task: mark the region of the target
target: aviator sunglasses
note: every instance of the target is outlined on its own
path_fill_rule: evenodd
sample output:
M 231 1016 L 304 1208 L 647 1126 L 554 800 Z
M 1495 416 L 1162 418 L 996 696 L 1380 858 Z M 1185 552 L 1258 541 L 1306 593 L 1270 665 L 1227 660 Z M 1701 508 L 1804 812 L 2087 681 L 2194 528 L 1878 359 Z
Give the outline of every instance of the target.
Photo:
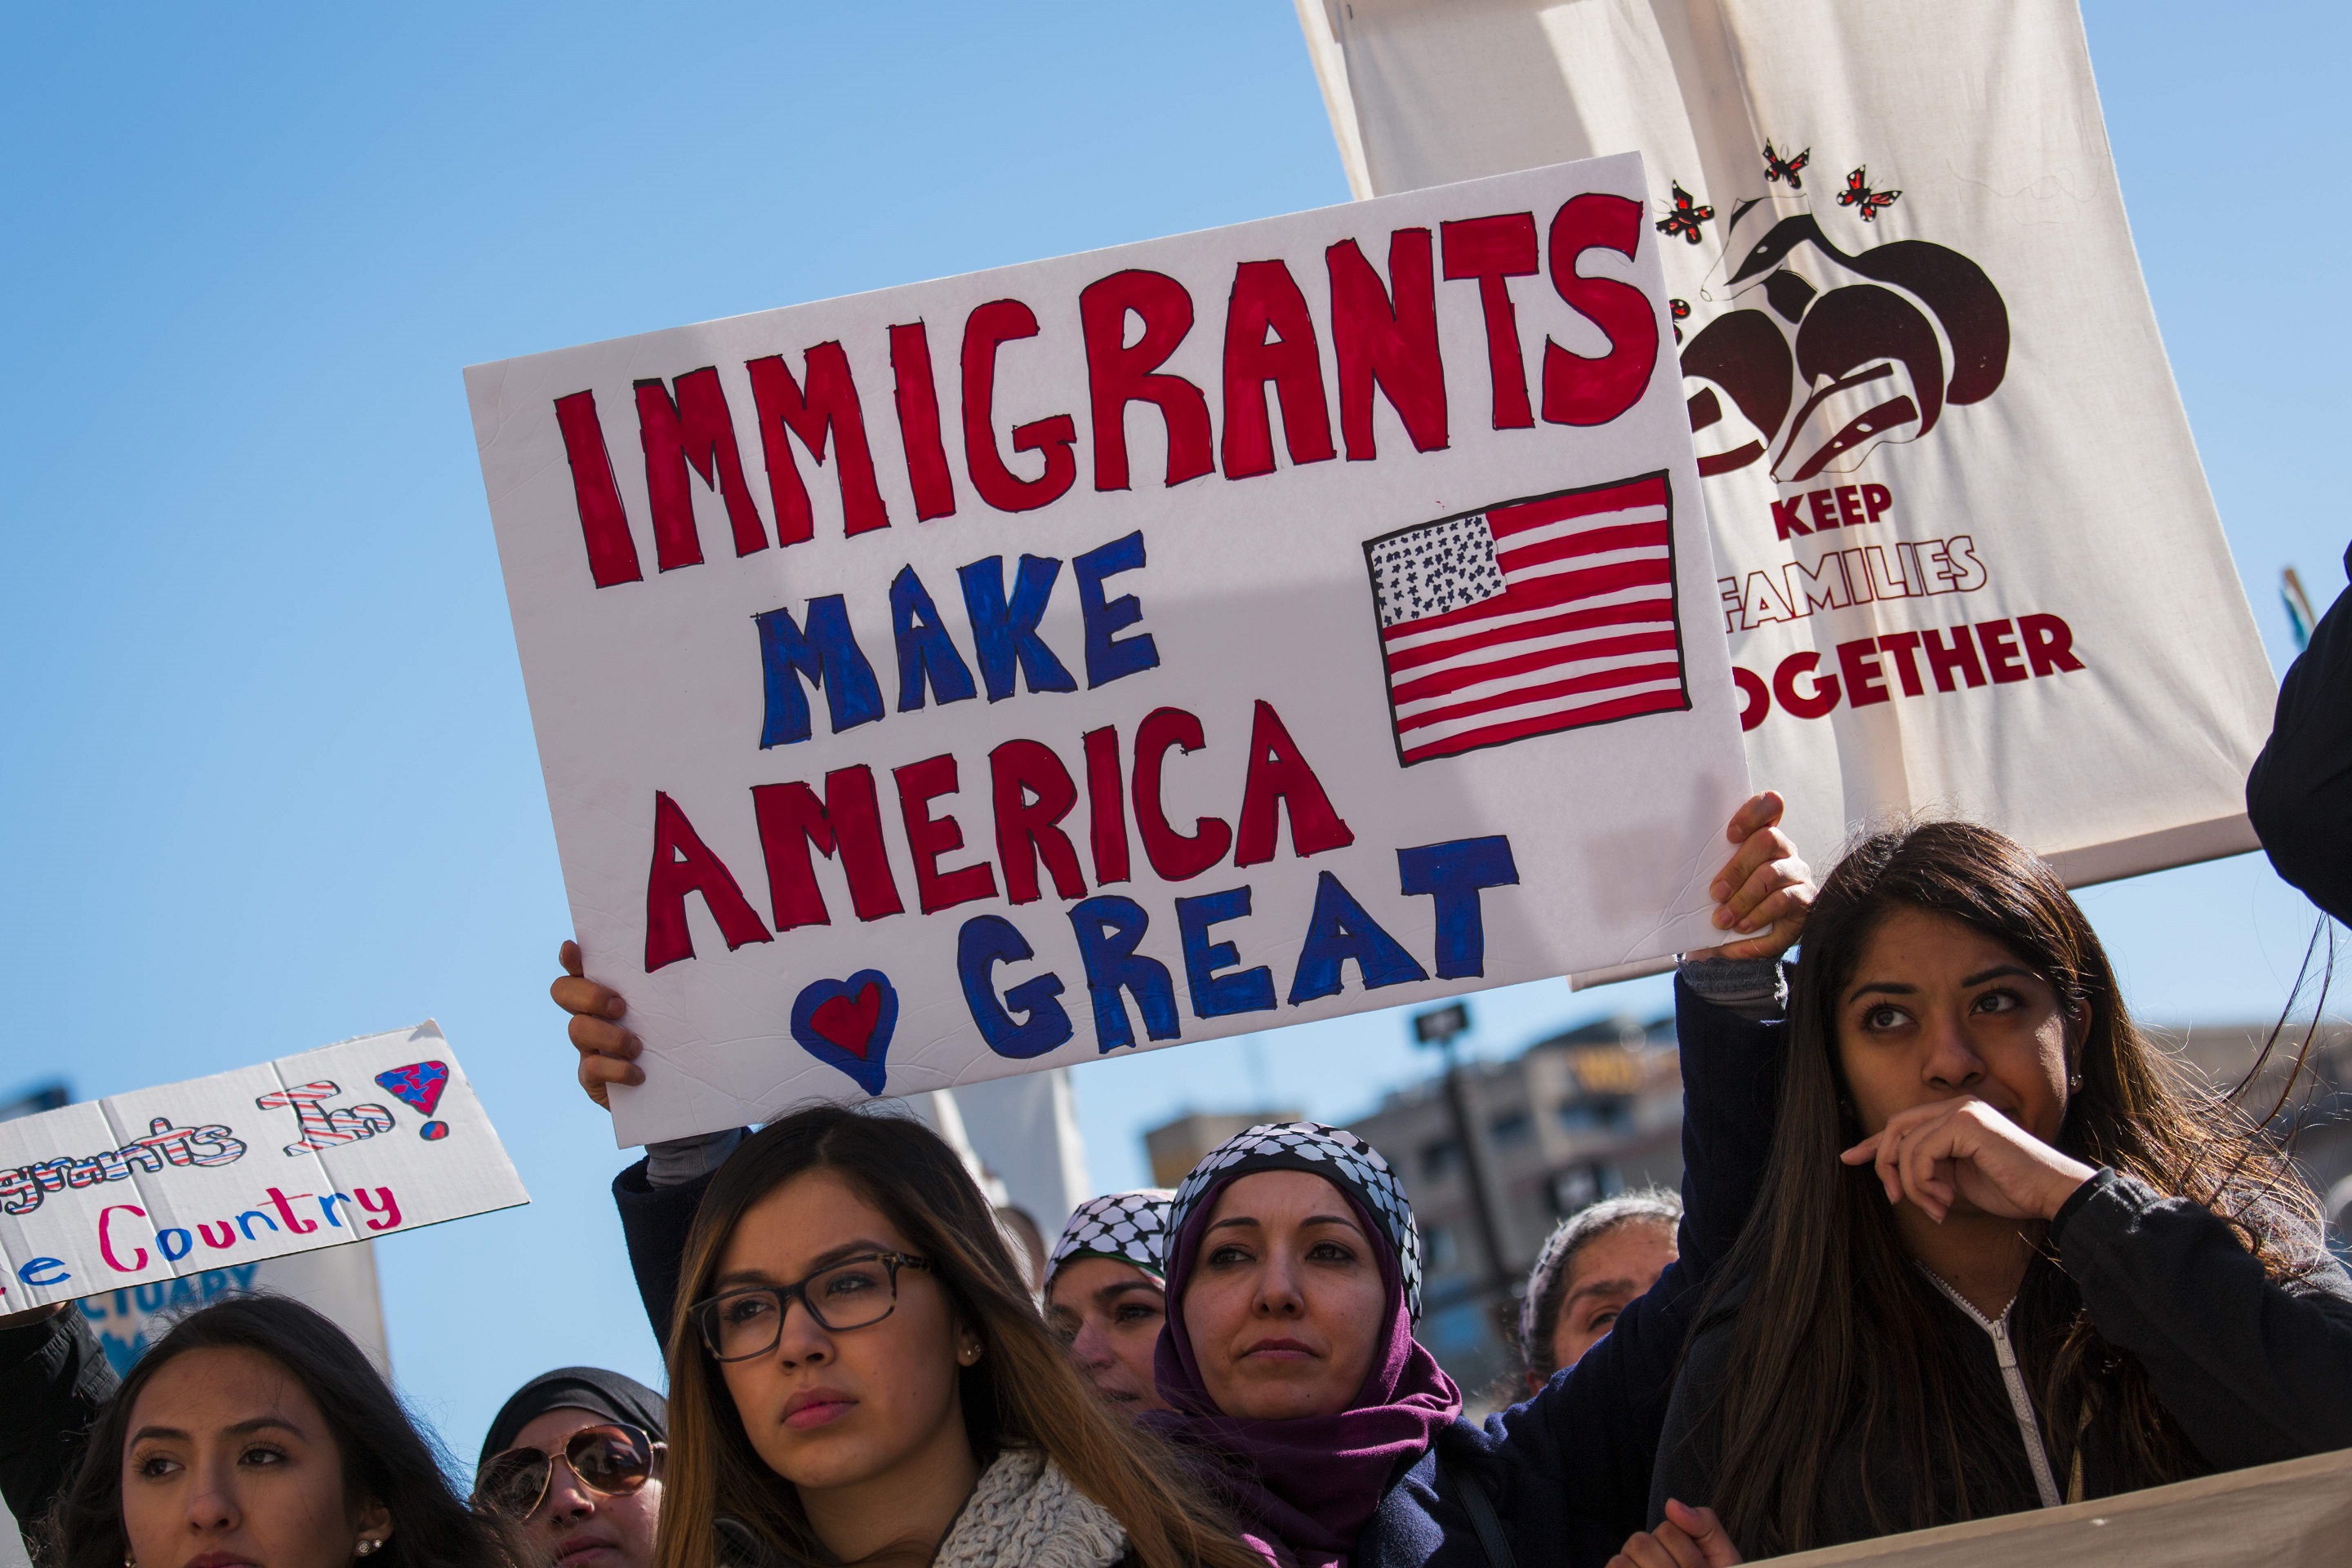
M 605 1497 L 634 1494 L 651 1478 L 656 1458 L 665 1447 L 635 1426 L 617 1423 L 591 1426 L 573 1433 L 557 1455 L 529 1447 L 509 1448 L 494 1457 L 481 1470 L 474 1493 L 475 1504 L 517 1523 L 534 1514 L 547 1494 L 554 1461 L 560 1457 L 584 1488 Z

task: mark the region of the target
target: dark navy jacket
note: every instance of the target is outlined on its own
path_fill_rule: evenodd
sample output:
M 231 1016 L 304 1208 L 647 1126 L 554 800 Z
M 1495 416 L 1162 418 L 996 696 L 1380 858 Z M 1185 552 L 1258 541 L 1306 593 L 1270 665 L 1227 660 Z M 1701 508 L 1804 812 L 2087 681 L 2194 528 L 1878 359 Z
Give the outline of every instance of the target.
M 2274 1281 L 2227 1222 L 2197 1203 L 2167 1195 L 2109 1168 L 2084 1184 L 2059 1210 L 2047 1234 L 2052 1255 L 2032 1260 L 2019 1301 L 2054 1304 L 2036 1316 L 2049 1331 L 2014 1324 L 2042 1441 L 2062 1496 L 2078 1477 L 2082 1500 L 2110 1496 L 2136 1483 L 2120 1479 L 2120 1415 L 2104 1405 L 2075 1420 L 2043 1406 L 2051 1346 L 2081 1310 L 2111 1349 L 2137 1358 L 2155 1393 L 2192 1446 L 2192 1473 L 2231 1470 L 2352 1447 L 2352 1278 L 2315 1246 L 2306 1273 L 2285 1282 Z M 1649 1514 L 1659 1518 L 1667 1495 L 1698 1506 L 1713 1503 L 1715 1407 L 1727 1377 L 1741 1287 L 1696 1335 L 1671 1405 Z M 1904 1462 L 1848 1432 L 1833 1447 L 1822 1487 L 1818 1546 L 1882 1536 L 1885 1500 L 1912 1490 Z M 2031 1510 L 2039 1504 L 2021 1428 L 2017 1443 L 1971 1457 L 1969 1518 Z M 1932 1289 L 1920 1290 L 1929 1319 L 1958 1346 L 1973 1384 L 1952 1396 L 2008 1414 L 2008 1397 L 1990 1337 Z
M 1678 979 L 1675 997 L 1686 1104 L 1683 1130 L 1685 1214 L 1679 1237 L 1680 1257 L 1651 1291 L 1627 1308 L 1608 1334 L 1531 1400 L 1476 1425 L 1458 1419 L 1385 1498 L 1350 1554 L 1355 1568 L 1489 1568 L 1458 1488 L 1479 1484 L 1492 1501 L 1518 1568 L 1599 1568 L 1646 1523 L 1651 1475 L 1681 1353 L 1711 1275 L 1737 1238 L 1764 1172 L 1778 1092 L 1781 1026 L 1750 1023 L 1701 999 Z
M 116 1374 L 79 1308 L 72 1306 L 41 1321 L 0 1331 L 0 1492 L 28 1542 L 71 1477 L 83 1451 L 88 1430 L 119 1385 Z
M 1682 1133 L 1685 1163 L 1680 1257 L 1651 1291 L 1627 1308 L 1610 1334 L 1528 1402 L 1476 1425 L 1458 1420 L 1392 1485 L 1350 1553 L 1351 1568 L 1492 1568 L 1457 1489 L 1476 1483 L 1491 1499 L 1517 1568 L 1601 1568 L 1632 1533 L 1644 1528 L 1652 1468 L 1679 1358 L 1709 1277 L 1738 1237 L 1764 1170 L 1778 1090 L 1781 1027 L 1751 1023 L 1703 1000 L 1678 978 L 1675 994 L 1686 1107 Z M 676 1187 L 652 1188 L 642 1162 L 620 1173 L 614 1185 L 639 1289 L 658 1334 L 669 1321 L 688 1229 L 707 1179 Z
M 2352 591 L 2340 595 L 2314 629 L 2307 647 L 2294 661 L 2281 682 L 2273 732 L 2249 774 L 2245 798 L 2250 819 L 2277 873 L 2338 921 L 2352 921 Z M 2352 578 L 2352 550 L 2347 550 L 2346 571 Z

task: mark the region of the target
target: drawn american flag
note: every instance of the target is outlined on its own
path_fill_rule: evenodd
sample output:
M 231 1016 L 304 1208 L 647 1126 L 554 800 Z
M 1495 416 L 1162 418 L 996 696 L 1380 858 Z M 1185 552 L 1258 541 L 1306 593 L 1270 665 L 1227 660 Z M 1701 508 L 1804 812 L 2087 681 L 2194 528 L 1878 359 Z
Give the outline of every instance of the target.
M 1688 708 L 1675 601 L 1671 496 L 1665 475 L 1658 473 L 1595 487 L 1517 500 L 1393 532 L 1367 542 L 1397 742 L 1403 764 L 1638 715 Z

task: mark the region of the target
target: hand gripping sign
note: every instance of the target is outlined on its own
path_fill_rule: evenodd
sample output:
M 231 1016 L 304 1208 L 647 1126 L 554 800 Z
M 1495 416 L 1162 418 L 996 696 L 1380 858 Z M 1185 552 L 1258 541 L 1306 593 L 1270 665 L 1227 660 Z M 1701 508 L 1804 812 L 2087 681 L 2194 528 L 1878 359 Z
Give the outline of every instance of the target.
M 806 1098 L 893 1095 L 1647 957 L 1705 941 L 1723 824 L 1746 790 L 1738 721 L 1642 163 L 1622 156 L 474 367 L 467 380 L 574 920 L 591 973 L 628 995 L 648 1081 L 614 1097 L 624 1143 L 733 1126 Z
M 157 1280 L 192 1276 L 522 1204 L 529 1198 L 438 1027 L 430 1022 L 227 1073 L 83 1103 L 0 1124 L 0 1314 Z
M 1818 860 L 1858 824 L 1896 810 L 1958 813 L 1999 827 L 2048 857 L 2077 885 L 2255 847 L 2243 811 L 2244 776 L 2267 731 L 2274 690 L 2140 279 L 2075 6 L 2065 0 L 1956 6 L 1933 0 L 1723 0 L 1711 4 L 1299 0 L 1298 11 L 1356 194 L 1369 197 L 1600 153 L 1642 153 L 1717 564 L 1716 619 L 1727 632 L 1755 775 L 1790 798 L 1789 830 Z

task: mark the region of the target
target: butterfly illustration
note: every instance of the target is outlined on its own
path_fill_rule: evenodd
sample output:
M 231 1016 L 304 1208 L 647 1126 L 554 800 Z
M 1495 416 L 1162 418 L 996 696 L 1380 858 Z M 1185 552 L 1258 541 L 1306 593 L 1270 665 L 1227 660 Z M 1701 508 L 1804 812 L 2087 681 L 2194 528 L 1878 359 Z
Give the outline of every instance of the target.
M 1837 201 L 1840 205 L 1860 207 L 1859 215 L 1864 220 L 1874 222 L 1879 211 L 1893 205 L 1903 194 L 1899 191 L 1873 192 L 1866 184 L 1866 166 L 1853 169 L 1847 177 L 1845 188 L 1838 193 Z
M 1676 183 L 1672 185 L 1674 211 L 1655 224 L 1658 231 L 1670 237 L 1679 235 L 1695 247 L 1702 241 L 1701 225 L 1714 217 L 1715 210 L 1712 205 L 1696 205 L 1694 197 Z
M 1809 162 L 1810 147 L 1788 158 L 1779 156 L 1769 141 L 1764 146 L 1763 153 L 1768 181 L 1785 181 L 1792 192 L 1802 191 L 1801 172 Z
M 1675 341 L 1679 344 L 1684 339 L 1683 330 L 1679 323 L 1688 319 L 1692 313 L 1690 305 L 1686 300 L 1677 298 L 1669 299 L 1670 314 L 1675 324 L 1673 329 Z

